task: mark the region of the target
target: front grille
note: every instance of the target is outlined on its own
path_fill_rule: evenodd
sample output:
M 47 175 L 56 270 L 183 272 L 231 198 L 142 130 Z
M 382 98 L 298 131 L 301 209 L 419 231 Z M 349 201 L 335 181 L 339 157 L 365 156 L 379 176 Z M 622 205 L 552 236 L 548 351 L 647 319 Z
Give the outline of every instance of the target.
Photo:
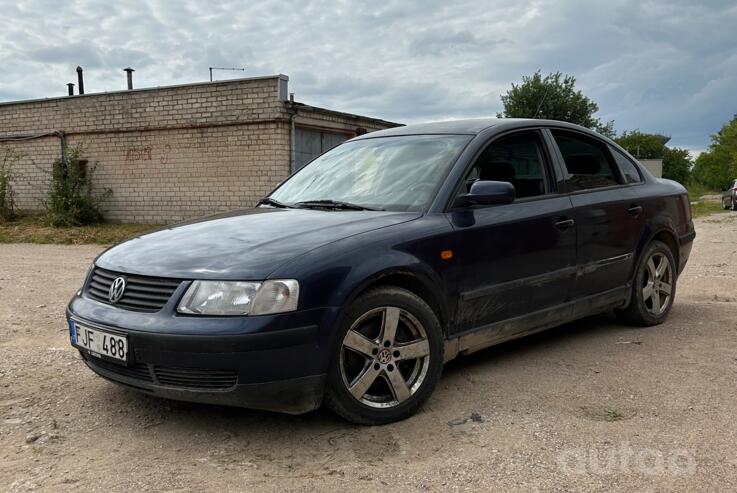
M 101 369 L 113 374 L 148 383 L 155 383 L 166 386 L 195 389 L 205 389 L 220 390 L 230 388 L 237 384 L 237 372 L 230 370 L 186 368 L 168 367 L 139 363 L 129 366 L 123 366 L 101 359 L 87 356 L 83 352 L 83 357 L 93 369 Z
M 225 389 L 234 386 L 237 382 L 237 373 L 231 370 L 209 369 L 178 368 L 154 366 L 154 372 L 159 383 L 166 385 L 178 387 L 220 389 Z
M 125 291 L 121 299 L 113 305 L 131 310 L 147 312 L 155 312 L 161 309 L 166 303 L 180 284 L 180 280 L 164 278 L 160 278 L 118 273 L 95 267 L 88 285 L 87 292 L 90 297 L 98 301 L 109 304 L 109 290 L 112 283 L 117 277 L 124 277 L 126 281 Z

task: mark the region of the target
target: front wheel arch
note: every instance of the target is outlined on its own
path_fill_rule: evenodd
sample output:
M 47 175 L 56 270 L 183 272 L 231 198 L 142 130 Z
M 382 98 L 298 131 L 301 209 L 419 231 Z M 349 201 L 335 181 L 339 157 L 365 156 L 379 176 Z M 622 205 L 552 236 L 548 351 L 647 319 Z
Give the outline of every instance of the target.
M 337 329 L 338 343 L 331 352 L 331 360 L 327 378 L 324 399 L 325 404 L 340 416 L 357 424 L 374 425 L 385 424 L 407 418 L 417 410 L 431 394 L 442 372 L 443 364 L 443 334 L 438 320 L 431 308 L 417 295 L 404 289 L 391 286 L 383 286 L 363 292 L 349 306 L 345 317 Z M 363 367 L 363 373 L 358 373 L 353 380 L 346 380 L 346 371 L 352 363 L 343 359 L 347 339 L 346 334 L 367 315 L 376 311 L 377 307 L 386 313 L 389 306 L 396 312 L 407 311 L 411 320 L 420 325 L 424 346 L 423 353 L 413 353 L 407 358 L 400 358 L 405 349 L 415 344 L 395 345 L 394 330 L 389 341 L 384 338 L 385 325 L 383 321 L 377 338 L 376 327 L 368 333 L 357 328 L 354 332 L 363 332 L 365 339 L 352 337 L 348 347 L 366 359 L 362 366 L 359 361 L 358 369 Z M 412 390 L 401 397 L 393 391 L 376 393 L 369 388 L 378 377 L 394 381 L 390 375 L 399 376 L 408 385 L 414 379 L 416 386 L 404 387 Z M 405 368 L 400 370 L 401 359 L 416 360 L 421 366 L 420 371 Z M 384 351 L 397 360 L 381 360 Z M 364 395 L 379 405 L 374 406 L 360 398 Z M 367 386 L 360 383 L 367 374 L 369 379 Z M 396 329 L 399 317 L 394 317 Z M 397 389 L 392 383 L 391 388 Z
M 348 306 L 365 292 L 380 287 L 398 287 L 406 290 L 420 297 L 432 309 L 439 321 L 443 331 L 447 336 L 447 328 L 449 321 L 449 311 L 443 295 L 436 288 L 440 283 L 439 279 L 433 282 L 428 275 L 407 268 L 397 267 L 378 272 L 367 277 L 355 287 L 342 304 L 343 308 Z

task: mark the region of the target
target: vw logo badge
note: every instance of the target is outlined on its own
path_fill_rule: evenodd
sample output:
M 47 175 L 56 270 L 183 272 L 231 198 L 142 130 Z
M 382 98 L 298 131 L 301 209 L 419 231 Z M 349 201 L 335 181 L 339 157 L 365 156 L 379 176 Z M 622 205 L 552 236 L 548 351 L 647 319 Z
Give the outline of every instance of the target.
M 109 289 L 108 298 L 111 303 L 117 303 L 122 297 L 124 293 L 126 286 L 126 282 L 124 277 L 119 277 L 114 280 Z

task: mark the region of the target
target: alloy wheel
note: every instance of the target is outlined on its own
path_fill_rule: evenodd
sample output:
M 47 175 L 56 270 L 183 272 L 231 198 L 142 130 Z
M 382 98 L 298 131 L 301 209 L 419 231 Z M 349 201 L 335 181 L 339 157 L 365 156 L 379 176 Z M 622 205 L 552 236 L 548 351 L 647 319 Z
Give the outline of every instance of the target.
M 357 319 L 347 332 L 342 342 L 340 358 L 340 370 L 344 385 L 355 399 L 365 405 L 376 408 L 389 408 L 397 406 L 406 401 L 417 392 L 426 378 L 430 364 L 430 348 L 426 331 L 417 318 L 407 311 L 397 307 L 385 306 L 370 310 Z
M 659 316 L 665 312 L 671 303 L 673 286 L 673 271 L 667 257 L 663 253 L 657 252 L 650 257 L 645 265 L 645 275 L 643 278 L 642 295 L 643 301 L 648 312 L 655 316 Z

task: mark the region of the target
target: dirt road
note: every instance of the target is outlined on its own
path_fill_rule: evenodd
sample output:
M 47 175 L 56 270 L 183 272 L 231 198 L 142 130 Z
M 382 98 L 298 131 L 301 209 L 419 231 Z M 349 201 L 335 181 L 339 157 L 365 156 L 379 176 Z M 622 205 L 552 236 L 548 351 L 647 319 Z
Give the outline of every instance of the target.
M 689 266 L 679 281 L 676 304 L 667 323 L 647 330 L 624 327 L 608 316 L 591 318 L 450 363 L 432 399 L 416 417 L 394 425 L 371 428 L 351 426 L 324 410 L 298 417 L 159 400 L 125 390 L 92 375 L 69 345 L 63 313 L 66 302 L 81 283 L 87 267 L 100 248 L 0 244 L 0 491 L 295 491 L 304 492 L 342 489 L 396 491 L 442 490 L 459 491 L 499 490 L 584 491 L 642 490 L 737 491 L 737 261 L 737 214 L 721 214 L 697 221 L 697 240 Z

